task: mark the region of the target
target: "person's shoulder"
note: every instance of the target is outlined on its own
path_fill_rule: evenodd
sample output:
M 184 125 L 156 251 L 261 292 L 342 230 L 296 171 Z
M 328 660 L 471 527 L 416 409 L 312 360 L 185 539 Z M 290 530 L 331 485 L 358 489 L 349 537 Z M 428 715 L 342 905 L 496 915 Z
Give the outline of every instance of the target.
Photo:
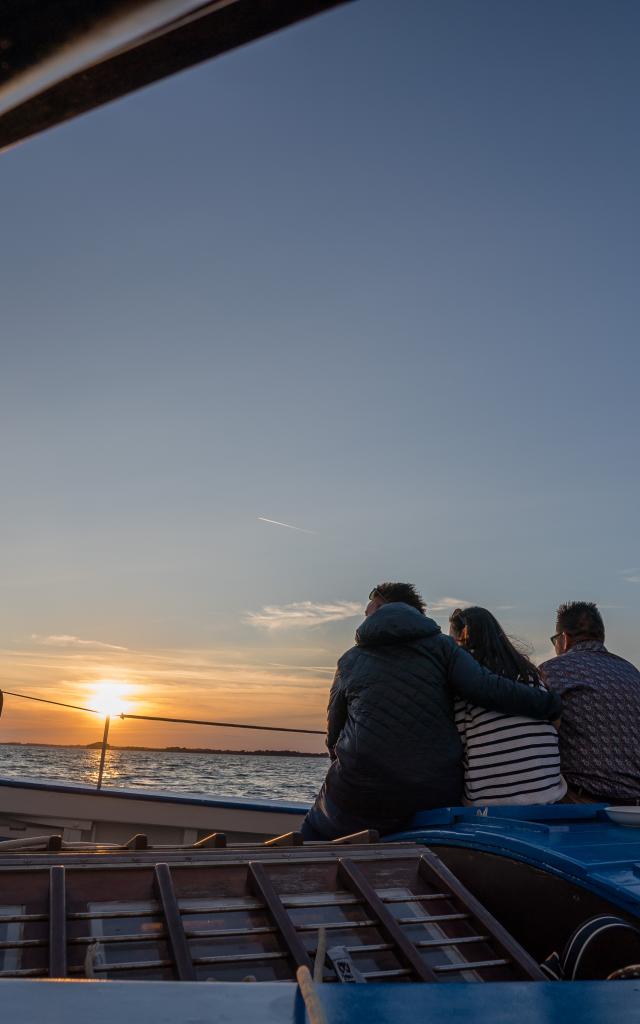
M 562 660 L 568 656 L 566 655 L 559 656 L 549 659 L 538 666 L 538 672 L 543 679 L 550 675 L 554 675 L 561 666 Z
M 633 676 L 640 677 L 640 669 L 627 659 L 610 651 L 606 650 L 605 653 L 611 661 L 627 675 L 630 677 Z
M 362 654 L 362 649 L 356 645 L 346 651 L 339 659 L 337 664 L 337 668 L 341 675 L 343 674 L 351 669 L 354 664 Z

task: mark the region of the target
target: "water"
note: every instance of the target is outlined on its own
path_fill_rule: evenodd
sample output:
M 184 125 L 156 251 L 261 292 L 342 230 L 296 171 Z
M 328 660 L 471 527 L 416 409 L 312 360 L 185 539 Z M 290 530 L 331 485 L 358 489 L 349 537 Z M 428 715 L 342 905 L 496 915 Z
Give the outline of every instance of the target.
M 114 751 L 107 752 L 103 786 L 111 788 L 146 788 L 222 796 L 236 796 L 310 803 L 317 792 L 327 771 L 328 758 L 219 754 L 158 751 Z M 96 783 L 100 756 L 100 750 L 12 745 L 0 745 L 0 776 L 38 778 Z

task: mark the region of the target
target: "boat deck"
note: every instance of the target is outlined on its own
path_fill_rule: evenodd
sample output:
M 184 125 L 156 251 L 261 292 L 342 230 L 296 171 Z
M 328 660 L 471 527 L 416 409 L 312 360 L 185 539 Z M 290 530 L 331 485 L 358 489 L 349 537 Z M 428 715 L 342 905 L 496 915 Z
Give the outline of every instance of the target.
M 415 816 L 409 829 L 386 840 L 409 840 L 426 843 L 431 847 L 458 847 L 493 854 L 533 865 L 580 885 L 609 900 L 636 916 L 640 915 L 640 828 L 625 827 L 611 821 L 606 814 L 604 804 L 574 805 L 558 805 L 524 807 L 508 806 L 450 808 L 421 812 Z
M 296 834 L 279 838 L 275 845 L 220 847 L 214 835 L 208 848 L 91 850 L 5 851 L 0 866 L 0 978 L 97 978 L 196 981 L 293 981 L 300 966 L 314 970 L 318 981 L 371 981 L 483 982 L 545 979 L 536 962 L 430 850 L 412 843 L 361 845 L 368 832 L 345 842 L 300 845 Z

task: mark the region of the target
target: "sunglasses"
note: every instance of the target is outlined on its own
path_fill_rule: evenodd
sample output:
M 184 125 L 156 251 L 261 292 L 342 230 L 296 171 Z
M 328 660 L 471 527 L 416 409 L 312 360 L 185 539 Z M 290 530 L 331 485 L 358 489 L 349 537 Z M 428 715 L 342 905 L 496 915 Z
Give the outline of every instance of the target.
M 553 646 L 555 646 L 556 641 L 563 635 L 562 631 L 558 633 L 557 633 L 550 637 L 550 641 Z
M 377 588 L 373 588 L 369 595 L 369 601 L 373 600 L 376 598 L 383 600 L 385 600 L 384 596 Z

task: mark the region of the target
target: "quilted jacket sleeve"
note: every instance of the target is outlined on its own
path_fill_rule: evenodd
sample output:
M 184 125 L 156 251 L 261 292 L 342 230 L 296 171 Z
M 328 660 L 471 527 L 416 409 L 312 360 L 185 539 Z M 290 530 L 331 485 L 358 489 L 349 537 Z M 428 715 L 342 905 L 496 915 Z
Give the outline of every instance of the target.
M 327 714 L 327 734 L 326 741 L 331 759 L 335 759 L 334 749 L 347 718 L 347 703 L 339 667 L 336 671 L 330 693 Z
M 512 681 L 491 672 L 482 666 L 466 651 L 451 641 L 449 648 L 448 673 L 448 680 L 452 688 L 458 696 L 475 705 L 506 714 L 524 716 L 536 719 L 556 720 L 561 714 L 561 701 L 557 694 L 525 684 Z

